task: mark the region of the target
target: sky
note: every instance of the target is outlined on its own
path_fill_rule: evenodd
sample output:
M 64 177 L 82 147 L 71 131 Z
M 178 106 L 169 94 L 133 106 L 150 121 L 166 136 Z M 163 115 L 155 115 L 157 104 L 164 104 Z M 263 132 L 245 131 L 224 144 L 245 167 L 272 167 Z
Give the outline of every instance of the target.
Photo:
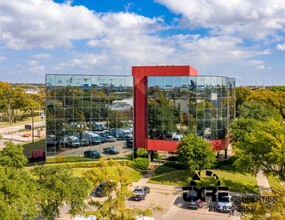
M 0 81 L 6 81 L 12 83 L 45 83 L 45 74 L 72 74 L 131 75 L 131 66 L 166 65 L 189 65 L 197 69 L 200 75 L 216 75 L 234 77 L 237 85 L 285 85 L 285 0 L 152 0 L 8 0 L 0 0 Z

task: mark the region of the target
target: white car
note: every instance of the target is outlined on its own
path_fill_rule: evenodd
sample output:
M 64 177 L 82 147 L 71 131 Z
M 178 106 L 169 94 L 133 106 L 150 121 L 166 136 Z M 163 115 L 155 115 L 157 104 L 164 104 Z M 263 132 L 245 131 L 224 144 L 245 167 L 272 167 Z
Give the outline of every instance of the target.
M 233 204 L 231 196 L 229 194 L 224 196 L 221 196 L 221 197 L 223 201 L 219 201 L 219 193 L 217 196 L 217 200 L 215 205 L 215 209 L 218 211 L 223 212 L 229 212 L 233 211 Z

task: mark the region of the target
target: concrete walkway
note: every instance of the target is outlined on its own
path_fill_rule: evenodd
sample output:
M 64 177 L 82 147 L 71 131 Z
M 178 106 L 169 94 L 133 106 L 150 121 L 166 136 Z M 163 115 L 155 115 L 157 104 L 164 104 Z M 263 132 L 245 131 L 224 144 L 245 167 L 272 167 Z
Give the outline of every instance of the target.
M 267 191 L 271 192 L 271 188 L 267 178 L 263 171 L 261 170 L 257 173 L 256 178 L 257 182 L 260 192 L 260 193 L 262 196 L 264 192 Z

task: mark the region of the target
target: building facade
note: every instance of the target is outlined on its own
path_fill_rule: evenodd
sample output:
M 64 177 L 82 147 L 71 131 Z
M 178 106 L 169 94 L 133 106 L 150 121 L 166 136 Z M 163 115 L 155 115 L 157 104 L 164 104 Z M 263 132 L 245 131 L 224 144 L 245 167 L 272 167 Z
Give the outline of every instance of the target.
M 132 76 L 80 75 L 60 75 L 50 74 L 46 75 L 46 88 L 47 92 L 46 103 L 47 128 L 46 155 L 52 158 L 58 158 L 71 156 L 81 158 L 86 150 L 94 149 L 113 157 L 105 148 L 115 147 L 118 151 L 116 155 L 120 157 L 125 157 L 133 152 L 133 148 L 143 148 L 149 151 L 160 151 L 175 152 L 177 145 L 183 136 L 190 132 L 194 132 L 210 141 L 220 140 L 223 150 L 227 145 L 225 141 L 230 122 L 235 116 L 235 79 L 222 76 L 198 76 L 198 71 L 190 66 L 151 66 L 146 67 L 133 67 Z M 116 140 L 105 140 L 104 136 L 114 136 Z

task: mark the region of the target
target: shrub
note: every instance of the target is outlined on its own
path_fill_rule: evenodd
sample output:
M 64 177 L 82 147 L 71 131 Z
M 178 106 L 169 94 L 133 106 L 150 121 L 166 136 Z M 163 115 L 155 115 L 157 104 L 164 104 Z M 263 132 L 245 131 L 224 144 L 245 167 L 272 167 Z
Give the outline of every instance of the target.
M 134 167 L 139 170 L 145 172 L 147 171 L 145 170 L 147 170 L 149 166 L 149 162 L 148 158 L 136 158 L 134 161 Z
M 88 168 L 97 167 L 101 167 L 103 166 L 103 162 L 101 161 L 94 161 L 90 162 L 80 162 L 70 163 L 52 164 L 49 165 L 53 166 L 66 166 L 70 168 Z M 128 166 L 133 168 L 134 166 L 134 162 L 132 161 L 126 160 L 116 161 L 112 160 L 108 160 L 107 162 L 109 166 L 112 166 L 118 164 L 124 166 Z
M 227 170 L 233 170 L 235 169 L 234 165 L 233 165 L 237 158 L 234 156 L 230 157 L 229 159 L 221 161 L 216 162 L 215 168 Z
M 183 165 L 178 162 L 171 161 L 167 161 L 169 162 L 164 163 L 164 166 L 172 167 L 172 168 L 180 170 L 184 170 L 184 169 Z
M 171 156 L 167 158 L 167 161 L 178 161 L 178 157 L 176 156 Z

